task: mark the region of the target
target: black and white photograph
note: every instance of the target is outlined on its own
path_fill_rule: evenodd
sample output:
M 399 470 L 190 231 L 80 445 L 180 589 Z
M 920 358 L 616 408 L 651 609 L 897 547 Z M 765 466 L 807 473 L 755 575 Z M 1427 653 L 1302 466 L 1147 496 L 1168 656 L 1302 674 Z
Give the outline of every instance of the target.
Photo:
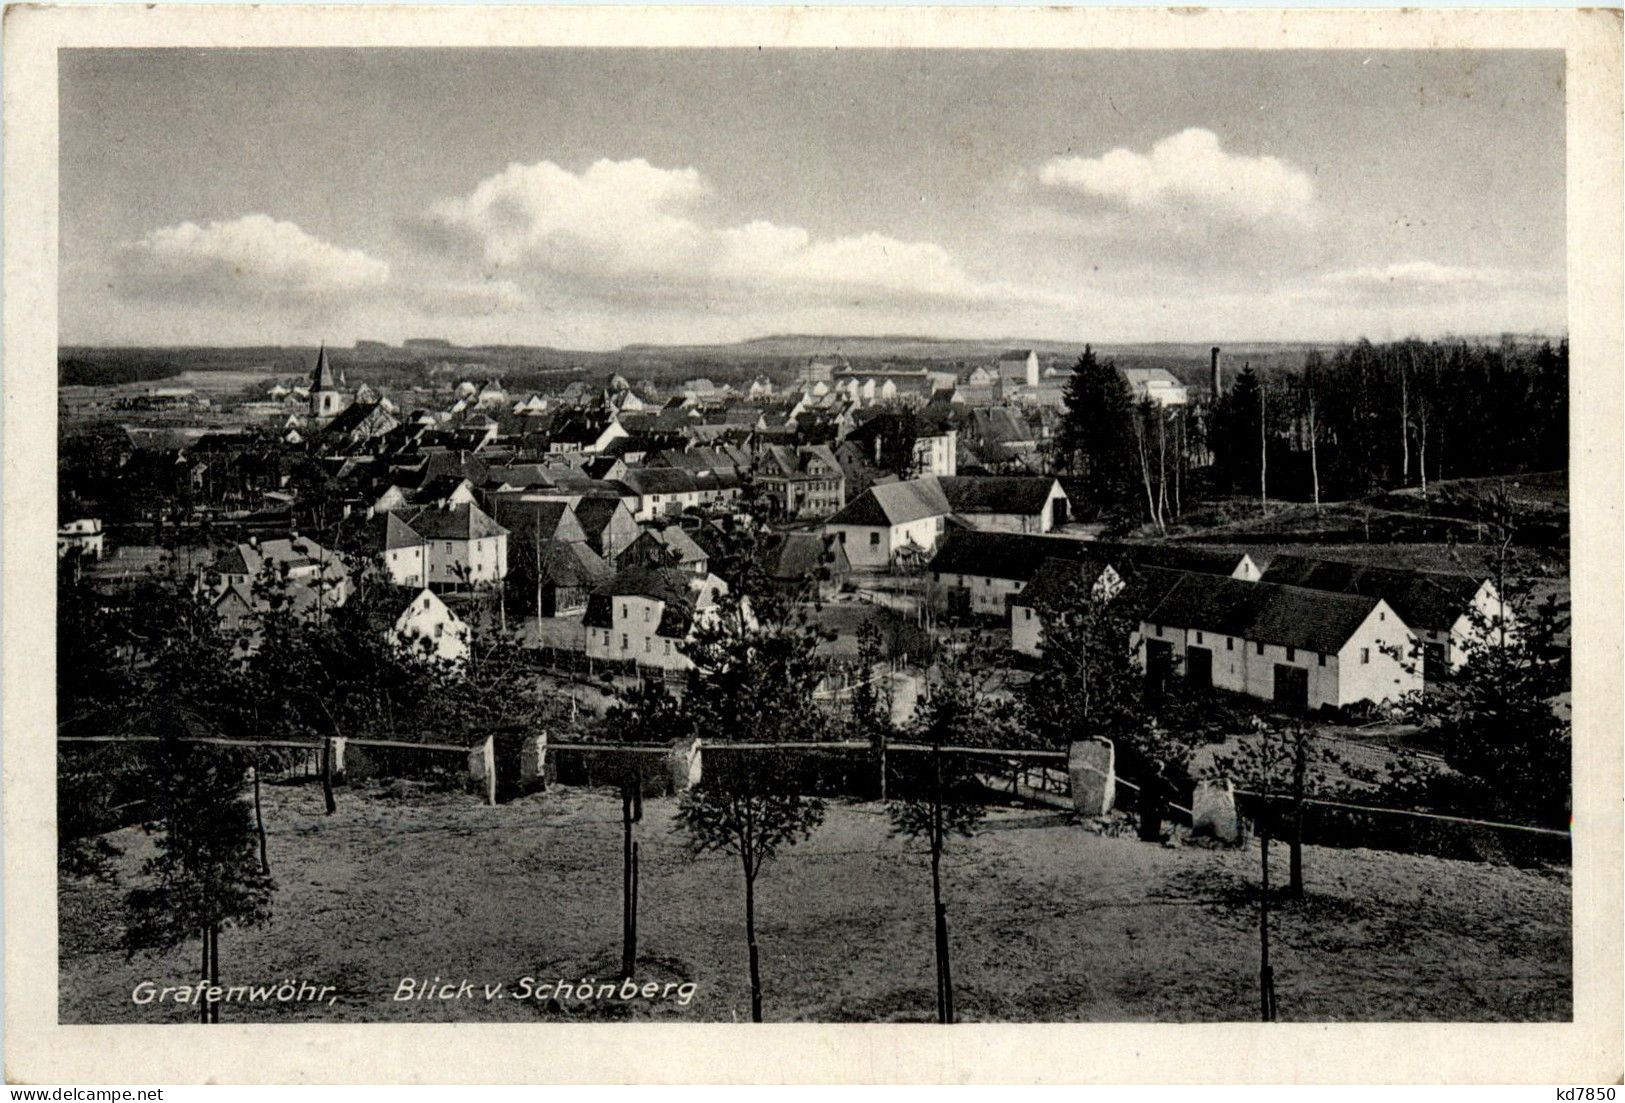
M 1571 569 L 1571 418 L 1571 70 L 1563 48 L 1006 48 L 981 46 L 66 46 L 56 53 L 55 338 L 54 416 L 55 618 L 6 663 L 54 675 L 56 1023 L 62 1026 L 342 1024 L 742 1024 L 856 1024 L 1572 1024 L 1576 1016 L 1576 620 L 1589 600 Z

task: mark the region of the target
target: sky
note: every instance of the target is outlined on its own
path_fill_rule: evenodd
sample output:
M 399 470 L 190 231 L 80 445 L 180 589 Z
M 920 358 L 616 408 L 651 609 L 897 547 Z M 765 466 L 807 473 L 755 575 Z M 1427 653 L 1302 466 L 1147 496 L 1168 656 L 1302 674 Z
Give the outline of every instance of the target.
M 1342 340 L 1566 330 L 1564 76 L 1561 52 L 774 50 L 169 50 L 61 52 L 59 337 L 64 344 L 297 344 L 411 337 L 602 350 L 632 343 L 725 342 L 774 333 L 900 334 L 1102 342 Z

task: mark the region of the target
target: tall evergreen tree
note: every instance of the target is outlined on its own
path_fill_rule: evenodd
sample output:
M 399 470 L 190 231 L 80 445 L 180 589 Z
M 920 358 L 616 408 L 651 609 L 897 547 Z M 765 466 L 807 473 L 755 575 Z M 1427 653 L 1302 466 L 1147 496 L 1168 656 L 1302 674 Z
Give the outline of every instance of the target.
M 1087 345 L 1068 381 L 1063 398 L 1065 410 L 1058 434 L 1058 452 L 1063 468 L 1083 477 L 1091 505 L 1103 511 L 1132 504 L 1137 493 L 1138 465 L 1132 390 L 1113 362 L 1100 360 Z

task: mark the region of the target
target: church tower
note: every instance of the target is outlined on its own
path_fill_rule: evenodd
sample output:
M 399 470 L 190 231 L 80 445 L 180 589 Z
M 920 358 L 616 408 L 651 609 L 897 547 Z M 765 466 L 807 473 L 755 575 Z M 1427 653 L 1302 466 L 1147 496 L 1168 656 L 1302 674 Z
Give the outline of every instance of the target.
M 342 396 L 338 388 L 323 344 L 320 349 L 309 392 L 310 413 L 312 418 L 325 422 L 338 414 L 343 407 Z

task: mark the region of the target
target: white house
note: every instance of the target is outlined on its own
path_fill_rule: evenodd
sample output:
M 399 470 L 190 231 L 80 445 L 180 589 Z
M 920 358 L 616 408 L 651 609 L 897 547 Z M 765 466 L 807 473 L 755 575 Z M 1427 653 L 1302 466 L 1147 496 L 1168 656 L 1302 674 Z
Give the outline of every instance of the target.
M 1140 628 L 1139 658 L 1153 683 L 1178 672 L 1191 685 L 1235 691 L 1301 710 L 1391 701 L 1422 686 L 1421 672 L 1402 658 L 1416 644 L 1413 633 L 1389 604 L 1381 598 L 1185 572 L 1145 615 Z
M 900 559 L 914 559 L 921 562 L 934 550 L 952 512 L 937 478 L 925 478 L 873 485 L 833 515 L 824 526 L 824 531 L 842 542 L 852 567 L 859 570 L 887 570 Z
M 680 649 L 698 627 L 717 615 L 717 600 L 728 591 L 725 583 L 712 573 L 702 577 L 680 569 L 635 567 L 618 572 L 612 580 L 600 586 L 588 599 L 584 620 L 586 654 L 593 659 L 635 663 L 664 670 L 688 670 L 694 664 Z
M 395 621 L 388 638 L 402 649 L 427 660 L 460 663 L 466 659 L 469 652 L 470 631 L 468 625 L 432 590 L 423 587 L 411 600 Z
M 1187 389 L 1178 379 L 1165 369 L 1155 368 L 1121 368 L 1120 372 L 1130 386 L 1135 401 L 1148 400 L 1159 406 L 1187 405 L 1188 401 Z
M 1419 571 L 1289 555 L 1274 558 L 1262 576 L 1264 581 L 1307 587 L 1312 589 L 1382 598 L 1404 619 L 1418 637 L 1423 677 L 1434 678 L 1444 669 L 1458 670 L 1469 657 L 1468 641 L 1488 642 L 1504 625 L 1510 634 L 1517 630 L 1511 614 L 1490 579 L 1462 574 Z
M 1048 476 L 955 476 L 938 479 L 951 511 L 970 526 L 979 530 L 1024 533 L 1046 533 L 1068 522 L 1069 499 L 1057 480 Z
M 1003 618 L 1012 600 L 1023 591 L 1047 561 L 1058 560 L 1076 563 L 1096 559 L 1089 541 L 1063 536 L 958 529 L 949 533 L 929 565 L 932 603 L 955 615 L 973 614 Z M 1095 573 L 1108 568 L 1101 562 Z
M 83 559 L 102 559 L 104 552 L 104 533 L 100 520 L 87 518 L 73 521 L 59 527 L 57 535 L 57 553 L 59 558 L 64 558 L 71 552 L 76 552 Z
M 1035 387 L 1039 385 L 1039 362 L 1036 352 L 1030 349 L 1009 350 L 1000 356 L 997 363 L 997 372 L 999 380 L 1006 391 L 1014 388 Z
M 497 583 L 508 574 L 508 531 L 474 505 L 458 505 L 384 514 L 376 519 L 371 541 L 393 583 L 402 586 L 452 588 Z

